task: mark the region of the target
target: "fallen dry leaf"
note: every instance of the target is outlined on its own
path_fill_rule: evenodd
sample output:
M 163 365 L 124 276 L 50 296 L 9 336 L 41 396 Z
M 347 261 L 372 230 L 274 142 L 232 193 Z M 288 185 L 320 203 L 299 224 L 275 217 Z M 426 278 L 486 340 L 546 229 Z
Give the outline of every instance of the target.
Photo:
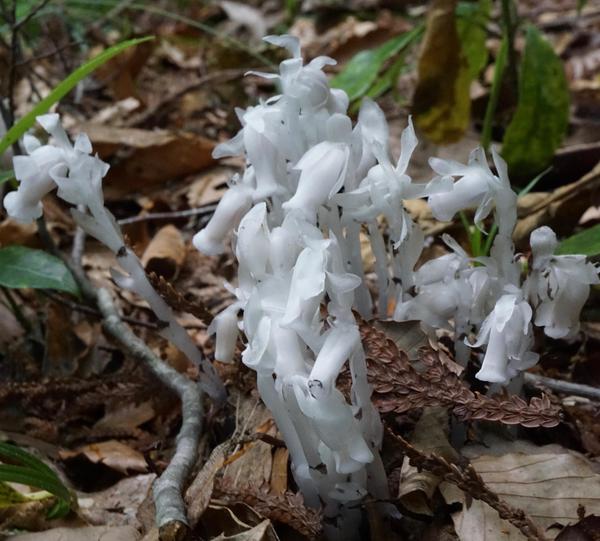
M 228 452 L 234 446 L 230 441 L 226 441 L 213 449 L 209 457 L 202 468 L 188 488 L 185 494 L 185 498 L 189 520 L 192 525 L 196 524 L 209 505 L 214 489 L 215 477 L 222 467 L 227 457 Z
M 81 494 L 78 500 L 78 514 L 90 524 L 109 526 L 140 526 L 137 517 L 138 510 L 142 504 L 151 488 L 156 476 L 155 474 L 141 474 L 133 477 L 123 479 L 109 488 L 98 492 Z
M 136 191 L 143 191 L 175 178 L 200 171 L 215 163 L 211 153 L 216 143 L 208 139 L 188 132 L 173 132 L 162 130 L 146 130 L 131 128 L 121 128 L 91 124 L 80 125 L 80 131 L 87 133 L 95 149 L 103 159 L 108 159 L 118 151 L 127 151 L 109 171 L 105 180 L 105 195 L 108 199 L 130 194 Z
M 545 530 L 549 539 L 553 539 L 559 534 L 559 529 L 546 529 L 555 524 L 567 525 L 578 521 L 578 506 L 583 504 L 588 514 L 600 514 L 600 475 L 595 473 L 591 465 L 581 454 L 554 446 L 552 452 L 545 448 L 533 448 L 529 446 L 530 452 L 512 452 L 499 456 L 484 455 L 471 459 L 471 463 L 488 487 L 513 506 L 522 509 Z M 486 504 L 478 500 L 467 502 L 464 493 L 453 485 L 442 483 L 440 489 L 447 504 L 462 503 L 462 510 L 452 515 L 456 531 L 462 541 L 522 541 L 526 538 L 514 527 L 500 518 L 497 512 Z M 518 449 L 517 442 L 511 446 Z
M 114 57 L 99 67 L 95 72 L 95 77 L 107 85 L 112 91 L 116 100 L 120 100 L 130 97 L 134 97 L 142 101 L 138 95 L 135 80 L 146 63 L 155 47 L 155 43 L 151 41 L 147 41 L 125 50 L 122 54 Z
M 144 252 L 142 256 L 141 260 L 147 272 L 153 272 L 167 280 L 174 280 L 177 276 L 185 260 L 186 254 L 186 246 L 182 234 L 179 229 L 174 226 L 169 224 L 161 228 L 156 234 Z
M 121 473 L 126 474 L 133 471 L 138 472 L 143 472 L 147 471 L 147 464 L 145 459 L 142 454 L 128 446 L 116 440 L 110 440 L 104 442 L 89 444 L 72 451 L 68 450 L 62 450 L 59 454 L 60 458 L 64 460 L 82 455 L 86 457 L 89 461 L 95 464 L 101 463 Z
M 600 162 L 594 169 L 585 175 L 578 181 L 558 188 L 552 192 L 546 193 L 534 192 L 519 198 L 518 205 L 518 213 L 519 217 L 513 237 L 517 244 L 526 240 L 534 229 L 542 225 L 550 225 L 559 235 L 572 233 L 572 229 L 578 222 L 581 216 L 594 202 L 594 197 L 600 185 Z
M 565 527 L 557 537 L 557 541 L 597 541 L 600 537 L 600 517 L 595 515 L 591 515 L 584 518 L 574 525 Z
M 132 430 L 144 423 L 150 420 L 156 415 L 153 407 L 151 401 L 146 401 L 139 404 L 128 404 L 126 405 L 120 404 L 106 412 L 104 416 L 94 425 L 94 430 Z
M 289 451 L 285 448 L 276 448 L 273 454 L 273 461 L 270 482 L 270 487 L 273 493 L 278 494 L 284 494 L 288 488 L 288 469 Z
M 264 520 L 250 529 L 244 532 L 230 536 L 227 536 L 222 534 L 215 538 L 215 541 L 261 541 L 269 539 L 268 533 L 272 526 L 269 520 Z
M 207 538 L 212 539 L 236 539 L 239 541 L 257 540 L 268 541 L 278 541 L 279 539 L 271 523 L 258 513 L 250 506 L 240 502 L 229 505 L 221 505 L 215 502 L 210 505 L 203 517 L 203 524 L 207 532 Z M 260 537 L 243 537 L 249 533 L 254 536 L 260 535 Z M 255 529 L 253 528 L 262 525 L 262 527 Z
M 415 124 L 421 129 L 430 140 L 439 143 L 455 142 L 462 137 L 468 126 L 470 115 L 470 101 L 469 90 L 471 78 L 467 59 L 461 50 L 460 40 L 456 25 L 455 11 L 457 0 L 434 0 L 428 9 L 426 32 L 423 38 L 418 66 L 418 82 L 413 97 L 413 112 Z
M 415 426 L 410 442 L 420 451 L 426 454 L 434 453 L 444 458 L 450 462 L 455 462 L 458 458 L 458 454 L 450 444 L 448 440 L 448 413 L 446 408 L 438 407 L 424 408 L 423 413 Z M 398 492 L 398 497 L 404 507 L 414 513 L 429 515 L 434 515 L 430 503 L 434 493 L 441 481 L 439 477 L 430 472 L 411 466 L 407 457 L 405 457 L 402 466 L 400 484 Z
M 229 180 L 233 175 L 235 171 L 231 168 L 219 166 L 201 174 L 197 179 L 193 180 L 189 186 L 185 186 L 185 195 L 187 200 L 187 204 L 192 208 L 218 202 L 223 195 Z
M 10 218 L 5 218 L 0 224 L 0 246 L 17 245 L 23 245 L 31 247 L 36 247 L 40 244 L 37 238 L 37 227 L 35 223 L 25 224 L 20 223 Z
M 271 475 L 273 461 L 272 446 L 261 441 L 256 441 L 244 445 L 241 449 L 230 456 L 223 473 L 223 482 L 237 488 L 248 486 L 259 488 L 264 486 L 268 486 Z M 244 427 L 248 434 L 253 434 L 257 432 L 266 433 L 272 436 L 276 436 L 276 428 L 272 416 L 262 403 L 257 403 L 256 399 L 248 398 L 242 400 L 238 412 L 240 425 Z
M 141 537 L 138 531 L 132 526 L 92 526 L 81 528 L 56 528 L 36 533 L 19 534 L 11 537 L 11 541 L 137 541 Z

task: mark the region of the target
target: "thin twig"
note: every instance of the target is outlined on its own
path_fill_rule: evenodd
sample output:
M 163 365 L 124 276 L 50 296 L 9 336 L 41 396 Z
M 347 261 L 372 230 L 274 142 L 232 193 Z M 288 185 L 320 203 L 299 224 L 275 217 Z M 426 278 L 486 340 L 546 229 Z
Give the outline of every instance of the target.
M 49 0 L 41 0 L 36 6 L 32 7 L 28 14 L 22 19 L 18 21 L 14 21 L 13 31 L 17 31 L 33 18 L 39 11 L 45 7 L 45 5 L 49 3 Z M 16 5 L 16 0 L 15 3 Z
M 47 59 L 52 57 L 67 49 L 83 44 L 84 42 L 79 40 L 75 40 L 58 47 L 57 47 L 51 51 L 38 55 L 31 57 L 21 61 L 16 64 L 17 67 L 24 67 L 41 60 Z
M 9 289 L 2 286 L 0 289 L 3 293 L 10 307 L 19 323 L 25 332 L 31 333 L 32 329 L 31 323 L 28 320 L 23 313 L 20 307 L 12 295 Z
M 54 301 L 64 305 L 73 311 L 84 313 L 97 318 L 102 318 L 101 312 L 89 306 L 74 302 L 59 295 L 57 295 L 50 291 L 41 290 L 42 294 Z M 154 330 L 159 329 L 159 325 L 153 322 L 148 322 L 122 315 L 121 319 L 125 322 L 135 326 L 142 327 Z
M 564 381 L 542 376 L 536 374 L 525 372 L 524 375 L 524 381 L 526 385 L 536 388 L 545 387 L 553 391 L 578 396 L 584 397 L 600 401 L 600 389 L 591 386 Z
M 174 219 L 193 216 L 199 216 L 212 214 L 216 208 L 216 204 L 212 205 L 207 205 L 202 207 L 180 211 L 162 212 L 143 214 L 118 220 L 117 223 L 121 226 L 145 221 Z

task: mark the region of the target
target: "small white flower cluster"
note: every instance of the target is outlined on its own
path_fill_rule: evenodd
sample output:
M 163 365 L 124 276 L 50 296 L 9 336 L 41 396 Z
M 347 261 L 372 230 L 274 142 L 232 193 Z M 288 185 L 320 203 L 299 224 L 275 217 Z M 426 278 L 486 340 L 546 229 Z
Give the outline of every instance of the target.
M 347 504 L 361 498 L 366 491 L 378 497 L 387 493 L 377 449 L 381 441 L 381 423 L 371 403 L 362 346 L 352 309 L 369 318 L 372 314 L 372 299 L 365 283 L 360 236 L 366 234 L 375 257 L 379 315 L 386 317 L 392 305 L 394 320 L 417 319 L 430 331 L 443 328 L 454 331 L 458 358 L 466 358 L 470 346 L 488 346 L 478 378 L 501 383 L 537 362 L 532 350 L 532 323 L 543 327 L 549 336 L 564 337 L 577 331 L 579 312 L 589 293 L 589 284 L 598 282 L 597 270 L 582 257 L 552 255 L 557 240 L 547 227 L 533 232 L 533 272 L 523 284 L 511 237 L 516 221 L 516 196 L 509 184 L 505 162 L 494 152 L 495 176 L 481 148 L 474 151 L 467 165 L 436 159 L 429 161 L 437 176 L 427 183 L 413 183 L 406 170 L 417 142 L 411 121 L 401 137 L 401 154 L 395 166 L 390 160 L 388 127 L 382 111 L 372 100 L 363 101 L 355 126 L 347 115 L 348 99 L 344 92 L 329 87 L 322 68 L 335 62 L 322 56 L 304 65 L 297 38 L 271 35 L 265 41 L 286 48 L 293 56 L 281 63 L 279 74 L 257 74 L 277 81 L 283 93 L 245 110 L 236 110 L 243 129 L 232 139 L 216 147 L 216 158 L 244 154 L 248 164 L 242 176 L 235 176 L 209 224 L 194 237 L 194 245 L 205 254 L 223 253 L 228 232 L 236 228 L 235 251 L 239 264 L 238 287 L 228 286 L 238 300 L 217 317 L 210 332 L 216 332 L 216 358 L 231 361 L 240 328 L 247 339 L 242 361 L 257 372 L 258 388 L 290 449 L 294 475 L 309 505 L 325 504 L 325 516 L 342 517 L 341 524 L 353 524 Z M 472 260 L 451 237 L 443 236 L 452 252 L 414 269 L 424 246 L 424 235 L 402 206 L 405 199 L 427 197 L 435 218 L 448 221 L 462 209 L 477 208 L 475 219 L 478 224 L 494 210 L 499 229 L 489 257 Z M 336 377 L 348 360 L 352 383 L 350 404 L 335 387 Z M 465 341 L 471 333 L 479 334 L 474 345 Z
M 126 274 L 113 270 L 113 278 L 119 286 L 133 291 L 145 299 L 163 324 L 159 334 L 172 342 L 193 362 L 201 368 L 201 385 L 213 398 L 223 400 L 225 392 L 223 385 L 211 364 L 204 358 L 185 330 L 177 321 L 171 309 L 154 289 L 148 279 L 139 258 L 125 246 L 121 230 L 111 213 L 105 208 L 101 182 L 110 167 L 96 156 L 91 155 L 92 145 L 86 134 L 79 134 L 73 146 L 60 122 L 59 114 L 48 114 L 37 117 L 37 121 L 51 137 L 50 144 L 43 145 L 33 136 L 25 135 L 24 146 L 29 155 L 14 157 L 13 162 L 16 179 L 20 181 L 18 189 L 5 195 L 4 204 L 9 216 L 26 223 L 41 217 L 43 212 L 41 200 L 45 195 L 57 187 L 57 195 L 65 201 L 77 207 L 70 210 L 77 224 L 116 254 L 118 262 Z

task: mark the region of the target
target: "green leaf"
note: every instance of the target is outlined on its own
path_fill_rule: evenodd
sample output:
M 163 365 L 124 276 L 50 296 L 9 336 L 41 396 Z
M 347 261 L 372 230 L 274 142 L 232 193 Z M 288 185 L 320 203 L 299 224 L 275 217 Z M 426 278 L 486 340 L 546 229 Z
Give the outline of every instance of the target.
M 64 485 L 53 470 L 34 456 L 13 445 L 0 441 L 0 459 L 4 462 L 10 462 L 10 464 L 0 464 L 0 508 L 9 506 L 31 500 L 48 498 L 52 494 L 59 499 L 48 514 L 49 519 L 67 514 L 75 501 L 71 492 Z M 20 483 L 46 491 L 32 494 L 21 494 L 6 483 Z
M 46 475 L 54 476 L 55 474 L 53 470 L 43 462 L 34 456 L 18 447 L 18 446 L 3 442 L 0 442 L 0 460 L 20 463 L 21 464 L 38 471 Z
M 439 144 L 445 144 L 457 141 L 464 135 L 469 123 L 471 102 L 469 93 L 471 80 L 471 74 L 466 55 L 462 50 L 456 22 L 456 0 L 434 0 L 429 7 L 426 31 L 419 59 L 418 70 L 418 79 L 413 98 L 413 115 L 415 123 L 428 139 Z
M 569 106 L 569 91 L 562 63 L 555 53 L 551 46 L 534 26 L 528 26 L 526 34 L 526 43 L 520 72 L 519 89 L 519 99 L 516 112 L 505 133 L 502 154 L 508 164 L 511 171 L 522 177 L 534 175 L 547 165 L 551 161 L 555 151 L 563 139 L 568 124 Z
M 487 34 L 486 25 L 489 18 L 491 7 L 491 0 L 480 0 L 476 2 L 460 2 L 456 8 L 457 22 L 457 28 L 462 50 L 467 60 L 471 79 L 476 79 L 483 68 L 487 65 L 488 57 L 488 52 L 486 46 L 486 40 Z
M 49 95 L 36 104 L 33 109 L 22 118 L 14 125 L 11 128 L 0 141 L 0 155 L 15 142 L 34 124 L 36 117 L 45 113 L 49 110 L 51 106 L 63 97 L 83 79 L 110 59 L 128 48 L 139 44 L 149 40 L 154 39 L 152 35 L 148 37 L 134 39 L 122 42 L 107 49 L 84 64 L 75 70 L 52 90 Z
M 9 170 L 7 171 L 0 171 L 0 185 L 15 178 L 14 176 L 14 172 L 13 170 Z
M 351 102 L 363 97 L 376 82 L 377 76 L 388 60 L 398 54 L 422 35 L 423 27 L 419 25 L 413 29 L 389 40 L 380 46 L 376 48 L 359 52 L 348 62 L 342 71 L 331 80 L 331 86 L 346 91 Z
M 52 477 L 44 475 L 40 472 L 23 466 L 0 464 L 0 481 L 25 484 L 29 486 L 39 488 L 47 491 L 67 501 L 71 500 L 71 495 L 67 488 L 62 484 L 56 475 Z
M 72 275 L 63 262 L 58 258 L 43 251 L 20 246 L 10 246 L 0 248 L 0 286 L 11 288 L 39 288 L 61 290 L 78 295 L 78 288 Z
M 600 254 L 600 223 L 590 228 L 582 231 L 562 241 L 559 245 L 556 254 L 582 254 L 590 257 L 595 256 Z

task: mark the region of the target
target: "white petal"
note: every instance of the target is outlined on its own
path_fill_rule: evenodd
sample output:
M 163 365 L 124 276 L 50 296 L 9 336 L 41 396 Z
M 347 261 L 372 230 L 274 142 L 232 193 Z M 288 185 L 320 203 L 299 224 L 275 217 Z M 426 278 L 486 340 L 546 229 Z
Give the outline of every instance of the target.
M 291 35 L 285 34 L 283 35 L 273 35 L 265 36 L 263 40 L 273 45 L 287 49 L 291 53 L 294 58 L 298 58 L 301 56 L 300 43 L 298 38 Z

